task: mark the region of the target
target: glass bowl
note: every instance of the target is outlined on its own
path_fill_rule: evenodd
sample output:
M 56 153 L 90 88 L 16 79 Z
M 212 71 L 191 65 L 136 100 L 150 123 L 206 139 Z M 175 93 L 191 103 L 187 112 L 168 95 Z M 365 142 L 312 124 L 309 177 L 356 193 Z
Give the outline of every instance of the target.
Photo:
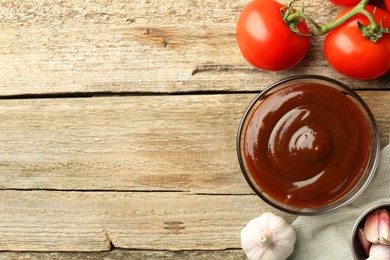
M 237 150 L 239 163 L 244 176 L 249 185 L 258 196 L 273 207 L 292 214 L 303 215 L 314 215 L 330 211 L 340 207 L 350 202 L 364 190 L 374 175 L 378 163 L 379 151 L 379 139 L 377 127 L 374 117 L 366 104 L 352 89 L 337 81 L 326 77 L 315 75 L 301 75 L 284 79 L 269 86 L 256 97 L 247 109 L 240 123 L 237 138 Z
M 352 255 L 355 260 L 362 260 L 367 259 L 368 256 L 367 256 L 362 247 L 359 240 L 358 235 L 358 229 L 363 227 L 367 216 L 372 212 L 379 209 L 386 209 L 390 211 L 390 201 L 386 201 L 388 202 L 381 202 L 370 207 L 362 213 L 356 221 L 352 229 L 351 238 L 351 242 L 350 246 Z

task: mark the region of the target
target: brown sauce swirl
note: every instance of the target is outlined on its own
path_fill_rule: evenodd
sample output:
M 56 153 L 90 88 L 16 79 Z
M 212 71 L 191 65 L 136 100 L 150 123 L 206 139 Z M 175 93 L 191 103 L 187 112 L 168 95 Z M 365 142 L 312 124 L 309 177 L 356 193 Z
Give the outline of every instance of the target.
M 265 98 L 252 115 L 245 134 L 244 150 L 246 162 L 251 173 L 257 184 L 274 199 L 292 206 L 301 207 L 316 207 L 328 204 L 339 199 L 348 193 L 356 184 L 366 169 L 370 156 L 370 150 L 371 140 L 369 127 L 363 114 L 352 100 L 346 95 L 333 88 L 324 85 L 311 83 L 294 85 L 271 94 Z

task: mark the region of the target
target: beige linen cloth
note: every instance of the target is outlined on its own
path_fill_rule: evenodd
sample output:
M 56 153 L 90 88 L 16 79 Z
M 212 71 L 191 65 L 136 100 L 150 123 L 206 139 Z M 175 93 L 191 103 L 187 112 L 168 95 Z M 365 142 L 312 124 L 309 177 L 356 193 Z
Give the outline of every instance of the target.
M 344 260 L 353 259 L 350 249 L 350 239 L 353 226 L 358 217 L 367 209 L 375 203 L 386 201 L 390 201 L 390 144 L 381 150 L 378 168 L 371 182 L 363 193 L 351 203 L 334 211 L 322 215 L 314 216 L 299 216 L 292 224 L 297 233 L 297 240 L 293 254 L 287 259 L 308 260 Z

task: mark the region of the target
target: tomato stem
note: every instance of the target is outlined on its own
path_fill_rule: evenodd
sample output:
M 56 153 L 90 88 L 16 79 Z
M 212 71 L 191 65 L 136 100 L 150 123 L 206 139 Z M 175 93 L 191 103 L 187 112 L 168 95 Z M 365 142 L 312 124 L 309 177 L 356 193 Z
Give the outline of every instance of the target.
M 363 0 L 358 4 L 351 10 L 338 19 L 328 24 L 322 25 L 319 30 L 313 30 L 313 32 L 312 32 L 314 36 L 319 36 L 323 35 L 340 26 L 350 19 L 356 15 L 360 14 L 364 14 L 369 19 L 370 23 L 370 27 L 376 28 L 377 26 L 375 21 L 371 14 L 365 10 L 366 5 L 368 4 L 369 0 Z
M 288 23 L 295 21 L 300 18 L 301 18 L 309 22 L 314 26 L 316 31 L 320 31 L 321 30 L 321 26 L 313 19 L 311 17 L 300 11 L 296 11 L 296 12 L 290 15 L 288 15 L 285 21 Z
M 290 25 L 291 29 L 291 24 L 295 24 L 303 20 L 307 21 L 314 26 L 314 29 L 311 31 L 310 36 L 315 37 L 324 35 L 331 31 L 340 26 L 353 17 L 359 14 L 363 14 L 368 18 L 370 23 L 368 27 L 361 26 L 361 30 L 366 38 L 370 38 L 373 34 L 377 37 L 378 33 L 386 33 L 389 31 L 382 28 L 378 28 L 378 26 L 374 19 L 373 15 L 365 9 L 370 0 L 363 0 L 352 9 L 341 17 L 334 21 L 324 25 L 320 25 L 313 19 L 309 16 L 303 13 L 303 7 L 301 11 L 296 11 L 292 9 L 294 3 L 298 0 L 292 0 L 288 7 L 281 9 L 285 13 L 283 18 L 286 23 Z M 375 38 L 370 40 L 376 41 L 379 39 Z

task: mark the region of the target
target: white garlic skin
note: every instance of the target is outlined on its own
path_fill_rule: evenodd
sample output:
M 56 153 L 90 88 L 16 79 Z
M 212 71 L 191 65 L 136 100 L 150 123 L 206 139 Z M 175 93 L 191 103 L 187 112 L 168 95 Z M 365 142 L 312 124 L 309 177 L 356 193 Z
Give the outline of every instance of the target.
M 367 239 L 362 228 L 359 228 L 357 232 L 358 232 L 358 238 L 361 245 L 363 249 L 367 256 L 368 254 L 369 256 L 370 249 L 372 245 L 373 244 L 369 241 Z
M 370 249 L 369 256 L 370 257 L 366 259 L 368 260 L 389 260 L 390 258 L 390 246 L 388 245 L 377 244 L 373 244 Z
M 296 234 L 294 228 L 285 221 L 284 219 L 269 212 L 267 212 L 252 220 L 241 230 L 241 245 L 249 260 L 284 260 L 292 254 L 296 240 Z
M 368 215 L 364 225 L 364 232 L 366 239 L 372 243 L 378 243 L 386 245 L 390 245 L 390 214 L 388 210 L 384 209 L 380 209 L 373 212 Z

